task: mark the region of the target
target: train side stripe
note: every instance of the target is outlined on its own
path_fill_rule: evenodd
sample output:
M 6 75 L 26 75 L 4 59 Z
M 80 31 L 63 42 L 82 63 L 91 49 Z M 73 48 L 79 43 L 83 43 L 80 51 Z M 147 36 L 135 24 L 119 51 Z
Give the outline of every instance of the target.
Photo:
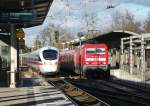
M 31 64 L 42 65 L 44 64 L 40 61 L 30 61 Z

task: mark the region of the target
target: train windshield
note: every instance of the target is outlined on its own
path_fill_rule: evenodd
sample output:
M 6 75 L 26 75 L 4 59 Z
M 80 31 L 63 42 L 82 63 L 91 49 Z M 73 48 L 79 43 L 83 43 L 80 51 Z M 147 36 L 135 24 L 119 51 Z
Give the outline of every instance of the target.
M 106 50 L 105 48 L 87 48 L 86 50 L 86 54 L 105 54 Z
M 47 50 L 43 51 L 43 56 L 45 60 L 53 60 L 57 59 L 57 51 L 55 50 Z

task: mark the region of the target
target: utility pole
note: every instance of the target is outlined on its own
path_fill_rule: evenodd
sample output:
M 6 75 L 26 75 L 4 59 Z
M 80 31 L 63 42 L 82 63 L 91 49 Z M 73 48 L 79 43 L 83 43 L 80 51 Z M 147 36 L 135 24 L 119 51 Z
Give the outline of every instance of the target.
M 79 59 L 80 63 L 79 61 L 80 65 L 80 80 L 81 78 L 81 77 L 83 74 L 82 59 L 82 41 L 81 37 L 83 37 L 84 36 L 82 32 L 80 32 L 78 33 L 79 43 L 80 48 L 79 55 Z
M 58 43 L 59 43 L 59 31 L 55 31 L 55 42 Z
M 88 33 L 89 27 L 88 17 L 87 10 L 87 0 L 86 1 L 84 6 L 85 8 L 85 14 L 84 15 L 86 23 L 87 31 Z
M 65 6 L 65 15 L 66 13 L 65 18 L 65 23 L 69 20 L 67 19 L 68 17 L 69 15 L 70 17 L 70 5 L 69 0 L 65 1 L 67 2 Z

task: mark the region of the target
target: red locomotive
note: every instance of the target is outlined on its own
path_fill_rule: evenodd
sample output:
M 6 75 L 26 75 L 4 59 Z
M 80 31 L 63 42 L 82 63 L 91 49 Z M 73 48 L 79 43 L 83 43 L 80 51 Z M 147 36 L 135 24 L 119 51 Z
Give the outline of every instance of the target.
M 85 75 L 90 74 L 90 75 L 95 73 L 93 72 L 101 72 L 101 75 L 104 75 L 108 77 L 110 76 L 110 72 L 108 60 L 108 48 L 106 44 L 83 44 L 81 48 L 77 48 L 73 50 L 69 51 L 65 51 L 61 53 L 61 67 L 63 70 L 72 71 L 76 73 Z M 94 71 L 95 70 L 97 71 Z

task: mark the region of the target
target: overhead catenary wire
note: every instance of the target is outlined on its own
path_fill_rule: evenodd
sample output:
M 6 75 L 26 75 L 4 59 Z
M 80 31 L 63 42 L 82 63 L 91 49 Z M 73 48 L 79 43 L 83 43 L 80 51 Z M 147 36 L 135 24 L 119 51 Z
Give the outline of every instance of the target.
M 77 22 L 80 22 L 82 26 L 81 30 L 84 31 L 88 32 L 90 30 L 101 29 L 97 26 L 98 22 L 97 24 L 98 19 L 97 15 L 97 11 L 95 11 L 94 6 L 95 4 L 100 3 L 100 1 L 94 0 L 86 0 L 76 1 L 72 1 L 76 4 L 73 5 L 71 0 L 58 0 L 56 1 L 63 4 L 63 8 L 62 8 L 57 11 L 52 12 L 54 11 L 52 11 L 47 17 L 47 21 L 52 20 L 56 20 L 57 22 L 56 24 L 61 27 L 66 27 L 67 23 L 70 19 L 70 18 L 74 20 L 80 20 Z M 104 9 L 105 10 L 110 8 L 106 8 L 111 5 L 113 6 L 113 1 L 111 0 L 105 0 L 103 1 L 107 4 Z M 50 21 L 50 23 L 55 24 L 55 21 Z M 90 8 L 91 13 L 89 13 L 88 9 Z M 99 10 L 102 11 L 104 10 Z

